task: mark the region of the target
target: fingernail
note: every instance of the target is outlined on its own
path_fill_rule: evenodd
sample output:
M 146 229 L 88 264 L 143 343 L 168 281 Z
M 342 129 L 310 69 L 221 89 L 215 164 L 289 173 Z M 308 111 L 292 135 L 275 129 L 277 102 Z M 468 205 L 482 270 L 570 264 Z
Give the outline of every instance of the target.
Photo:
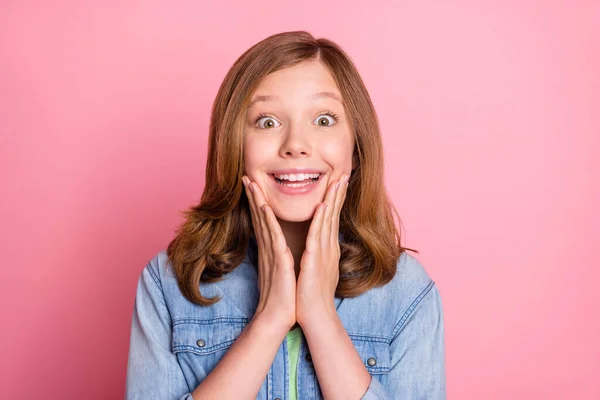
M 250 183 L 249 186 L 251 191 L 254 192 L 254 189 L 252 183 Z
M 350 177 L 350 175 L 345 175 L 344 180 L 344 182 L 348 182 Z
M 339 188 L 340 184 L 339 180 L 337 183 L 336 181 L 335 189 L 337 190 Z

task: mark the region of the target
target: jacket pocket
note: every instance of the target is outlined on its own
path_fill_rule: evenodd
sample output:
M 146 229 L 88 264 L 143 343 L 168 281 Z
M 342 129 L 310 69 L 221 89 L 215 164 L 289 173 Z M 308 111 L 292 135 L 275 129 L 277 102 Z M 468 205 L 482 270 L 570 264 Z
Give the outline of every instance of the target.
M 183 319 L 175 321 L 173 326 L 172 349 L 173 353 L 186 352 L 190 352 L 199 355 L 206 355 L 215 353 L 221 350 L 225 350 L 231 346 L 244 329 L 247 324 L 247 319 L 243 318 L 222 317 L 207 320 L 187 319 Z
M 173 322 L 172 351 L 177 357 L 189 384 L 195 387 L 213 370 L 247 325 L 248 320 L 244 318 L 221 317 L 207 320 L 183 319 Z
M 388 374 L 391 369 L 391 364 L 390 347 L 388 343 L 379 338 L 375 337 L 350 335 L 352 341 L 365 366 L 369 373 L 374 374 Z

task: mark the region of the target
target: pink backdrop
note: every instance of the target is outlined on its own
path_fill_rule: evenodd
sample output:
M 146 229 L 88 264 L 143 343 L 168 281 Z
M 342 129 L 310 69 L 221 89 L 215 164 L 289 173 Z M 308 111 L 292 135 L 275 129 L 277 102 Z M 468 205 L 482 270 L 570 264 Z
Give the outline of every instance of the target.
M 595 1 L 464 1 L 316 2 L 246 2 L 64 1 L 52 6 L 48 2 L 4 1 L 0 7 L 0 172 L 2 193 L 0 212 L 2 320 L 0 398 L 97 399 L 123 398 L 131 318 L 137 278 L 148 260 L 167 245 L 181 219 L 179 211 L 198 201 L 203 188 L 209 111 L 219 85 L 234 60 L 251 45 L 276 32 L 301 29 L 338 41 L 354 59 L 367 85 L 379 115 L 385 143 L 388 188 L 406 227 L 405 245 L 422 251 L 418 256 L 440 287 L 445 307 L 448 399 L 600 399 L 599 256 L 596 243 L 600 235 L 600 6 Z

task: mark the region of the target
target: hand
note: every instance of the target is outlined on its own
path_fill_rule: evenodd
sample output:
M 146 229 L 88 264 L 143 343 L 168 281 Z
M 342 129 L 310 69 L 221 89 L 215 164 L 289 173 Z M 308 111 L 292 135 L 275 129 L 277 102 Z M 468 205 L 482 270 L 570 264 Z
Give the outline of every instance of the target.
M 288 329 L 296 323 L 296 281 L 293 256 L 287 244 L 280 226 L 270 206 L 266 202 L 259 186 L 244 175 L 243 180 L 251 210 L 252 222 L 258 246 L 258 283 L 260 294 L 259 302 L 256 310 L 255 315 L 266 315 L 268 319 L 277 323 Z
M 297 284 L 296 307 L 296 319 L 301 326 L 336 313 L 334 306 L 335 293 L 339 279 L 339 261 L 340 257 L 339 234 L 339 226 L 340 214 L 347 192 L 349 175 L 343 175 L 340 180 L 331 184 L 326 195 L 325 201 L 318 206 L 309 229 L 305 250 L 302 256 Z M 336 186 L 339 181 L 339 188 Z

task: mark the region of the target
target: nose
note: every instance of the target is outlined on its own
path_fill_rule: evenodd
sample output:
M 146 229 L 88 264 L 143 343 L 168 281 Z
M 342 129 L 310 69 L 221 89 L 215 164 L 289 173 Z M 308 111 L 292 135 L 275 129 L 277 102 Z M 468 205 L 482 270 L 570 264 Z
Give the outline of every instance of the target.
M 293 126 L 287 130 L 285 138 L 281 145 L 280 152 L 281 157 L 285 158 L 296 157 L 303 157 L 310 156 L 313 149 L 308 136 L 299 126 Z

